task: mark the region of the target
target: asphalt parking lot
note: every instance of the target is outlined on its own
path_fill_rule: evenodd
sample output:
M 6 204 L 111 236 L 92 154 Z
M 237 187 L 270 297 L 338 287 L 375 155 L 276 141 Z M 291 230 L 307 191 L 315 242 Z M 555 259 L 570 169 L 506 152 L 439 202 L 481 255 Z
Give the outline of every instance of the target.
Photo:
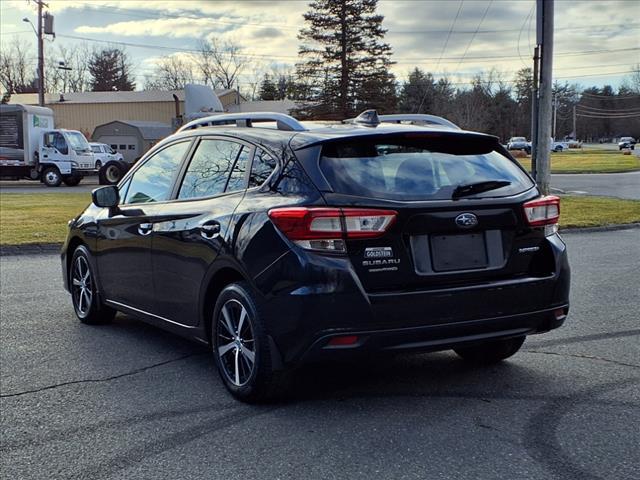
M 206 349 L 121 315 L 110 326 L 90 327 L 75 321 L 69 298 L 61 286 L 58 257 L 50 255 L 0 257 L 2 300 L 0 310 L 1 475 L 3 479 L 252 479 L 356 479 L 639 479 L 640 475 L 640 327 L 638 308 L 640 301 L 640 229 L 607 232 L 566 234 L 573 271 L 572 308 L 567 324 L 557 331 L 528 339 L 522 352 L 503 364 L 487 368 L 469 367 L 450 352 L 376 360 L 368 363 L 307 368 L 299 372 L 290 401 L 269 406 L 246 406 L 231 399 L 219 381 Z
M 592 174 L 553 174 L 551 177 L 551 187 L 560 193 L 571 194 L 605 196 L 615 197 L 623 199 L 631 199 L 640 200 L 640 171 L 624 173 Z

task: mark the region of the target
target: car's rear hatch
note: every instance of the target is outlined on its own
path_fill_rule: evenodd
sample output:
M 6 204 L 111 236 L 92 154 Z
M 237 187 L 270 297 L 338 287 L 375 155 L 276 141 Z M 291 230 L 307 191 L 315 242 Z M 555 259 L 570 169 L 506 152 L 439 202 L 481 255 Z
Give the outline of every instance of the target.
M 346 238 L 346 250 L 360 283 L 373 302 L 396 305 L 384 315 L 393 315 L 406 309 L 398 307 L 398 295 L 406 296 L 405 302 L 421 302 L 420 297 L 411 293 L 429 293 L 429 299 L 419 308 L 428 308 L 436 316 L 463 318 L 455 314 L 461 309 L 475 309 L 474 317 L 490 312 L 525 311 L 547 303 L 553 293 L 548 286 L 524 296 L 522 290 L 514 291 L 513 308 L 502 308 L 492 304 L 496 298 L 482 289 L 493 284 L 499 291 L 519 282 L 542 280 L 552 275 L 555 263 L 542 228 L 531 228 L 524 215 L 523 204 L 539 195 L 534 183 L 523 170 L 504 154 L 495 137 L 481 136 L 435 133 L 360 138 L 323 144 L 320 169 L 332 190 L 323 192 L 327 205 L 345 208 L 385 209 L 397 212 L 395 221 L 382 236 L 374 238 Z M 466 306 L 459 305 L 462 297 L 453 295 L 451 289 L 468 290 Z M 438 302 L 433 302 L 434 295 L 439 297 Z

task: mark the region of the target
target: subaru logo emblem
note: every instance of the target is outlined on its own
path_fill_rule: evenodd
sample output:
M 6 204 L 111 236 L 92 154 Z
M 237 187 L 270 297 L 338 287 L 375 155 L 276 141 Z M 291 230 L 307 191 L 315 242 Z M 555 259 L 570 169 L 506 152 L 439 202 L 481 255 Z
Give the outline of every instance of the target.
M 472 228 L 478 225 L 478 219 L 476 215 L 472 213 L 462 213 L 455 218 L 455 222 L 457 226 L 461 228 L 466 229 Z

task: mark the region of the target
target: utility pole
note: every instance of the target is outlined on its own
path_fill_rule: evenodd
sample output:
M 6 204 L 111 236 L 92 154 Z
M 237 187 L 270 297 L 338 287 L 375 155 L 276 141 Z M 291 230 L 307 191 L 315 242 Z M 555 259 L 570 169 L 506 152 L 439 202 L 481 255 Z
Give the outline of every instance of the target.
M 541 47 L 541 52 L 539 98 L 537 125 L 538 138 L 536 144 L 536 180 L 542 193 L 545 195 L 549 193 L 552 110 L 552 79 L 553 47 L 554 11 L 554 0 L 537 0 L 538 15 L 537 19 L 538 43 Z
M 555 141 L 556 138 L 557 122 L 557 118 L 558 102 L 557 97 L 555 94 L 552 96 L 553 116 L 553 134 L 552 136 Z
M 577 137 L 576 118 L 576 107 L 574 104 L 573 109 L 573 136 L 575 141 L 577 141 Z
M 540 57 L 539 54 L 539 48 L 537 45 L 534 50 L 534 57 L 532 95 L 531 116 L 532 114 L 531 125 L 531 173 L 534 178 L 536 178 L 537 172 L 536 163 L 537 141 L 537 129 L 538 107 L 538 88 L 539 72 L 538 70 Z
M 38 90 L 39 106 L 45 106 L 44 91 L 45 86 L 44 71 L 44 52 L 43 29 L 43 16 L 42 12 L 43 4 L 43 0 L 36 0 L 38 7 L 37 29 L 38 53 Z

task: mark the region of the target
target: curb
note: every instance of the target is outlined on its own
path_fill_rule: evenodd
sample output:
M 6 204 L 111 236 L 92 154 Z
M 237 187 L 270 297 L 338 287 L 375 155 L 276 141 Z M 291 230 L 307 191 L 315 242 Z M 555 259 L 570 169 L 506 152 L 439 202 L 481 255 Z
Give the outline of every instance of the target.
M 0 246 L 0 257 L 8 256 L 23 255 L 48 254 L 61 252 L 62 243 L 45 243 L 43 244 L 10 245 Z
M 640 223 L 630 223 L 628 224 L 616 224 L 600 226 L 590 227 L 570 227 L 560 228 L 559 231 L 564 234 L 575 233 L 584 233 L 599 232 L 612 231 L 632 229 L 640 228 Z
M 5 256 L 27 255 L 44 254 L 59 253 L 62 247 L 62 243 L 47 243 L 43 244 L 9 245 L 0 246 L 0 257 Z M 640 223 L 630 223 L 628 224 L 616 224 L 592 227 L 570 227 L 560 228 L 559 232 L 564 234 L 585 233 L 614 231 L 640 228 Z

